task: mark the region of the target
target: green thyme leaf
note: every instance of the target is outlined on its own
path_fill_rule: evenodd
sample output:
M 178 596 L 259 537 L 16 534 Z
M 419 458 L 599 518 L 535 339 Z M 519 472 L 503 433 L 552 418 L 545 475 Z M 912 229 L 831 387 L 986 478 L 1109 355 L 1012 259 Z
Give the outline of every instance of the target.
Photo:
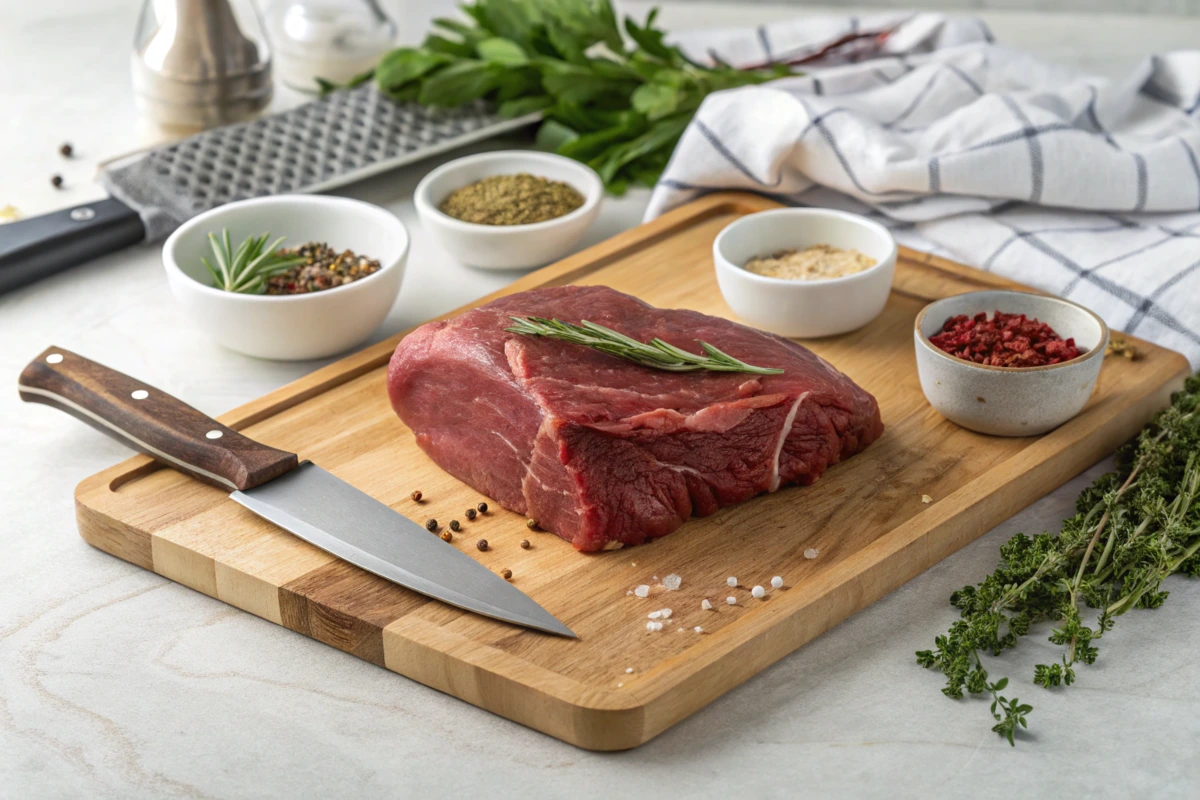
M 1200 575 L 1200 374 L 1191 376 L 1168 408 L 1156 415 L 1135 440 L 1117 452 L 1118 469 L 1101 477 L 1079 495 L 1075 515 L 1065 520 L 1058 534 L 1017 535 L 1001 546 L 998 568 L 977 585 L 964 587 L 949 598 L 960 614 L 947 633 L 934 638 L 934 648 L 915 653 L 919 666 L 940 671 L 946 679 L 943 694 L 959 700 L 965 692 L 992 695 L 993 730 L 1014 745 L 1017 727 L 1024 729 L 1032 706 L 998 694 L 1009 684 L 1006 677 L 989 684 L 981 658 L 985 654 L 997 655 L 1013 647 L 1039 623 L 1053 623 L 1047 639 L 1062 649 L 1060 663 L 1035 665 L 1032 683 L 1051 690 L 1074 685 L 1077 664 L 1093 664 L 1099 656 L 1098 642 L 1119 617 L 1132 608 L 1159 608 L 1169 595 L 1160 589 L 1165 579 L 1175 573 L 1193 577 Z M 1083 608 L 1095 613 L 1094 625 L 1085 621 Z

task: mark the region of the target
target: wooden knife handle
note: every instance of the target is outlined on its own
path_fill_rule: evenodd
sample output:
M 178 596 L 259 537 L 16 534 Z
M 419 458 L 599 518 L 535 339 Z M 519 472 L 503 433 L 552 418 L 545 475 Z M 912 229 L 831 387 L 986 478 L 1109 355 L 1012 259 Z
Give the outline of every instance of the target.
M 246 490 L 266 482 L 298 466 L 298 456 L 253 441 L 162 391 L 62 348 L 49 347 L 23 370 L 19 379 L 19 393 L 22 400 L 50 405 L 66 412 L 106 434 L 168 466 L 221 488 Z

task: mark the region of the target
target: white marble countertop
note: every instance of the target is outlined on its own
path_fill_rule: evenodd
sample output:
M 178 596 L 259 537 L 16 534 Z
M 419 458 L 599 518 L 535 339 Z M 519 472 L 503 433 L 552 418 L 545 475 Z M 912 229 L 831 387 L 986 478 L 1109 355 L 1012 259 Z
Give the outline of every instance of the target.
M 1034 708 L 1033 731 L 1013 750 L 991 732 L 986 702 L 945 700 L 938 677 L 915 666 L 911 655 L 952 622 L 951 591 L 986 574 L 1006 536 L 1055 528 L 1094 469 L 638 750 L 616 754 L 588 754 L 237 610 L 87 547 L 76 535 L 71 490 L 80 479 L 128 455 L 122 447 L 50 409 L 20 405 L 10 385 L 0 396 L 0 755 L 0 797 L 206 797 L 492 795 L 549 796 L 1049 796 L 1197 796 L 1200 770 L 1192 752 L 1200 729 L 1195 620 L 1200 617 L 1200 584 L 1171 579 L 1171 600 L 1157 612 L 1136 611 L 1105 638 L 1101 659 L 1066 693 L 1030 685 L 1031 667 L 1050 647 L 1038 636 L 993 665 Z M 138 5 L 135 0 L 0 0 L 0 107 L 0 201 L 30 215 L 99 196 L 90 180 L 97 162 L 155 140 L 133 111 L 126 54 Z M 161 275 L 157 247 L 143 245 L 0 298 L 0 374 L 12 380 L 29 358 L 51 343 L 72 348 L 159 386 L 217 414 L 304 374 L 316 365 L 258 362 L 221 350 L 177 316 Z M 985 12 L 999 40 L 1094 71 L 1118 75 L 1148 53 L 1190 46 L 1200 39 L 1200 21 L 1184 18 Z M 392 208 L 415 237 L 404 291 L 377 339 L 499 287 L 514 276 L 470 271 L 449 261 L 419 230 L 408 198 L 430 161 L 346 189 L 345 193 Z M 762 21 L 797 13 L 796 7 L 665 2 L 664 23 L 673 29 Z M 638 222 L 646 193 L 608 202 L 588 244 Z M 420 37 L 432 2 L 392 2 L 410 40 Z M 64 164 L 56 147 L 69 139 L 80 156 Z M 48 187 L 54 171 L 67 177 L 65 191 Z

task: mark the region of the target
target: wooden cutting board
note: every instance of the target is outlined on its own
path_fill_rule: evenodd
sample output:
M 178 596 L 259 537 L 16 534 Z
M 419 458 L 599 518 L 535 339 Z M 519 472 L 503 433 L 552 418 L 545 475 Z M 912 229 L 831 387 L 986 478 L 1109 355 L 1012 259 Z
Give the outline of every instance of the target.
M 388 405 L 384 383 L 386 363 L 402 333 L 221 416 L 221 421 L 265 443 L 301 454 L 417 521 L 459 519 L 464 526 L 453 543 L 494 570 L 512 569 L 514 583 L 580 634 L 574 641 L 522 630 L 431 601 L 339 561 L 251 514 L 219 491 L 137 456 L 81 482 L 76 495 L 80 533 L 92 545 L 218 599 L 585 749 L 611 750 L 636 747 L 895 588 L 1096 462 L 1138 431 L 1189 371 L 1182 355 L 1135 339 L 1139 360 L 1108 356 L 1091 403 L 1075 420 L 1040 438 L 1006 439 L 975 434 L 946 421 L 926 403 L 917 380 L 912 343 L 913 317 L 930 300 L 981 288 L 1015 286 L 1006 279 L 902 249 L 890 300 L 881 316 L 861 331 L 806 343 L 878 398 L 887 430 L 867 451 L 835 466 L 811 488 L 788 488 L 694 521 L 656 543 L 603 554 L 583 555 L 553 535 L 528 531 L 523 518 L 495 506 L 473 523 L 462 512 L 484 498 L 428 461 Z M 562 284 L 606 284 L 662 307 L 686 307 L 717 315 L 731 315 L 718 290 L 710 256 L 713 238 L 730 220 L 777 204 L 749 194 L 713 194 L 519 280 L 498 294 Z M 674 611 L 661 632 L 646 631 L 647 613 L 667 606 Z M 754 600 L 748 588 L 782 575 L 786 586 Z M 670 573 L 682 576 L 682 588 L 668 592 L 658 583 Z M 654 586 L 649 599 L 630 594 L 639 583 Z M 485 536 L 492 548 L 480 553 L 474 543 Z M 426 500 L 417 505 L 409 495 L 419 488 Z M 737 576 L 742 586 L 727 588 L 726 576 Z

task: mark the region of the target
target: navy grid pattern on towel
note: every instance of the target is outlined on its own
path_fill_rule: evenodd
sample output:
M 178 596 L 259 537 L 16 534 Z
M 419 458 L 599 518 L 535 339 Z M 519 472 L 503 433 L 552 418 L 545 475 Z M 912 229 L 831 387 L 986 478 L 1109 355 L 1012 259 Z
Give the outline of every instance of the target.
M 804 75 L 709 96 L 686 131 L 651 199 L 647 219 L 707 191 L 751 189 L 790 204 L 835 207 L 867 215 L 888 224 L 901 243 L 970 264 L 1082 303 L 1102 315 L 1111 326 L 1184 353 L 1200 369 L 1200 50 L 1150 57 L 1126 80 L 1115 82 L 1084 76 L 994 44 L 986 27 L 978 21 L 923 13 L 852 18 L 827 16 L 745 30 L 691 33 L 676 40 L 696 59 L 716 56 L 737 65 L 792 59 L 855 31 L 892 30 L 875 49 L 857 48 L 838 64 L 819 63 Z

